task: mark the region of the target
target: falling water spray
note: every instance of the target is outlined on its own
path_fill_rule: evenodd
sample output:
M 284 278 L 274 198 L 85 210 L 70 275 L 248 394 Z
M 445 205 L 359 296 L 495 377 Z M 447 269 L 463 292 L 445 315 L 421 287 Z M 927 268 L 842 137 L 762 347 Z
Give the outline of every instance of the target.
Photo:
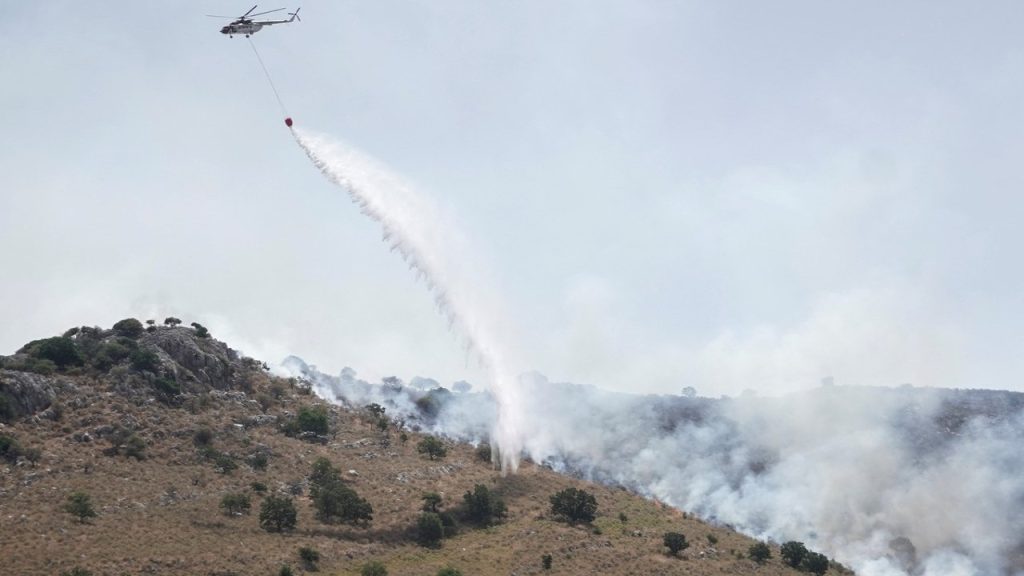
M 473 289 L 480 281 L 466 266 L 466 255 L 458 230 L 425 195 L 403 181 L 380 163 L 360 152 L 327 137 L 289 126 L 298 144 L 327 179 L 346 191 L 361 212 L 381 225 L 384 240 L 425 283 L 433 296 L 438 309 L 454 330 L 464 338 L 467 348 L 474 353 L 488 373 L 490 388 L 498 403 L 498 417 L 492 432 L 492 442 L 496 446 L 495 461 L 504 473 L 516 471 L 522 446 L 520 400 L 505 350 L 495 335 L 495 306 L 487 302 L 482 291 Z

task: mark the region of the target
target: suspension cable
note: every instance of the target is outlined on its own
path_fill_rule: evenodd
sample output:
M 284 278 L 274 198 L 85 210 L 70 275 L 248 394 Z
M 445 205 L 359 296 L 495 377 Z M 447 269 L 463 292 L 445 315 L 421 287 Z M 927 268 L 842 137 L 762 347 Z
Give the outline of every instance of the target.
M 251 47 L 259 62 L 262 69 L 279 105 L 282 112 L 285 117 L 289 116 L 285 106 L 283 102 L 264 62 L 251 39 L 251 38 L 246 37 Z

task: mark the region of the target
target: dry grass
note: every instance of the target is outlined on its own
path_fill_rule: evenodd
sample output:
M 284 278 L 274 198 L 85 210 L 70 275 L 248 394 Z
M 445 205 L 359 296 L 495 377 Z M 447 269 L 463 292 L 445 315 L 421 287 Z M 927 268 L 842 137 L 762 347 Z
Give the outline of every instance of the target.
M 526 462 L 517 475 L 504 478 L 476 458 L 472 446 L 452 445 L 445 460 L 431 461 L 415 453 L 416 433 L 403 445 L 393 433 L 390 448 L 381 447 L 381 434 L 358 414 L 335 409 L 335 435 L 327 445 L 311 444 L 284 436 L 272 425 L 244 428 L 238 424 L 263 411 L 251 403 L 215 397 L 191 404 L 193 411 L 150 403 L 138 406 L 98 385 L 81 387 L 80 398 L 64 398 L 65 412 L 61 421 L 25 421 L 3 428 L 26 445 L 42 448 L 43 458 L 35 465 L 0 467 L 0 554 L 6 574 L 57 574 L 78 565 L 99 574 L 205 575 L 210 574 L 276 575 L 283 563 L 302 573 L 298 550 L 303 545 L 319 551 L 321 574 L 356 574 L 367 560 L 382 560 L 391 575 L 431 575 L 448 564 L 467 574 L 541 574 L 541 555 L 553 556 L 552 575 L 616 574 L 771 575 L 792 573 L 775 559 L 762 566 L 735 556 L 754 542 L 724 528 L 708 526 L 677 511 L 620 490 L 582 483 Z M 373 504 L 374 520 L 368 528 L 323 525 L 315 520 L 306 492 L 295 499 L 299 512 L 297 529 L 288 535 L 266 533 L 257 524 L 261 496 L 248 488 L 253 481 L 264 482 L 272 493 L 304 481 L 315 458 L 325 456 L 343 471 L 354 489 Z M 462 495 L 479 482 L 501 493 L 510 509 L 507 521 L 483 530 L 465 526 L 437 550 L 417 547 L 409 531 L 418 515 L 423 492 L 442 493 L 447 510 L 459 505 Z M 568 486 L 586 487 L 599 501 L 598 517 L 591 526 L 570 526 L 548 518 L 548 496 Z M 102 454 L 108 441 L 79 442 L 75 437 L 105 424 L 133 424 L 148 445 L 145 461 Z M 218 474 L 193 445 L 193 432 L 204 426 L 214 431 L 214 448 L 238 457 L 240 466 L 230 475 Z M 99 516 L 82 524 L 62 509 L 68 494 L 82 490 L 90 495 Z M 229 492 L 249 492 L 254 499 L 251 515 L 226 517 L 219 508 L 220 499 Z M 668 530 L 683 532 L 692 544 L 679 559 L 666 556 L 661 537 Z M 279 416 L 317 400 L 291 390 L 266 411 Z M 266 471 L 252 470 L 243 460 L 260 446 L 272 452 Z M 260 382 L 248 397 L 252 398 L 274 383 Z M 709 533 L 719 540 L 713 548 L 706 539 Z

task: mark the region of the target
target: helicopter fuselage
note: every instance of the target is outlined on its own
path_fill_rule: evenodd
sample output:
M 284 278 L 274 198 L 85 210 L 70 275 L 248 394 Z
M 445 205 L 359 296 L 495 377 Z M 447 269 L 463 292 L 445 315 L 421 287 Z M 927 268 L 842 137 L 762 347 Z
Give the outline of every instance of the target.
M 243 23 L 233 23 L 223 27 L 220 32 L 226 35 L 232 36 L 236 34 L 243 34 L 248 36 L 257 32 L 265 25 L 258 22 L 245 22 Z

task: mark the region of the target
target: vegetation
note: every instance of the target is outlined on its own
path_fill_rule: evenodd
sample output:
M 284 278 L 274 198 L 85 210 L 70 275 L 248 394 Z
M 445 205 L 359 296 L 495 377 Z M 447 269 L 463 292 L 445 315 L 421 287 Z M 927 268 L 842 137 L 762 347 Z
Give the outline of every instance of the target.
M 264 500 L 261 506 L 259 521 L 262 528 L 269 532 L 279 532 L 290 531 L 295 528 L 296 522 L 297 512 L 292 499 L 288 497 L 279 497 L 271 495 Z
M 794 568 L 799 568 L 804 559 L 809 552 L 803 543 L 795 541 L 789 541 L 781 545 L 780 554 L 786 564 Z
M 175 317 L 168 317 L 164 319 L 164 324 L 168 326 L 173 327 L 181 324 L 182 322 L 181 320 Z
M 544 554 L 542 557 L 542 568 L 545 570 L 550 570 L 552 566 L 552 554 Z
M 458 570 L 454 568 L 449 566 L 441 569 L 437 572 L 436 576 L 462 576 L 462 573 Z
M 294 576 L 294 573 L 290 565 L 282 565 L 278 572 L 278 576 Z
M 294 420 L 286 424 L 285 429 L 286 434 L 293 436 L 303 432 L 309 432 L 318 435 L 327 435 L 329 431 L 329 425 L 326 407 L 322 406 L 302 407 Z
M 320 559 L 320 555 L 318 551 L 309 547 L 300 547 L 298 551 L 300 557 L 306 570 L 309 571 L 317 571 L 317 565 Z
M 68 571 L 62 571 L 59 576 L 93 576 L 92 572 L 86 569 L 80 567 L 76 567 Z
M 417 451 L 422 454 L 425 454 L 432 460 L 445 457 L 447 454 L 447 449 L 444 445 L 441 440 L 436 437 L 428 435 L 417 444 Z
M 376 561 L 370 561 L 362 566 L 360 572 L 360 576 L 388 576 L 387 570 L 383 563 Z
M 423 502 L 422 511 L 438 513 L 438 508 L 442 502 L 442 497 L 435 492 L 424 493 L 421 498 Z
M 310 479 L 311 488 L 310 493 L 316 513 L 317 519 L 326 524 L 340 523 L 353 524 L 367 523 L 373 519 L 373 509 L 369 502 L 362 498 L 351 488 L 344 484 L 339 470 L 332 465 L 326 458 L 319 458 L 314 464 Z
M 248 514 L 251 508 L 251 501 L 249 495 L 241 493 L 229 493 L 223 497 L 220 503 L 220 507 L 226 515 L 232 516 L 244 514 Z
M 799 567 L 801 571 L 809 572 L 821 576 L 829 569 L 829 561 L 827 557 L 822 554 L 809 550 L 802 560 Z
M 193 443 L 196 447 L 203 448 L 212 446 L 214 435 L 213 431 L 206 427 L 202 427 L 193 432 Z
M 145 348 L 140 348 L 131 353 L 130 358 L 132 368 L 137 371 L 157 372 L 160 365 L 159 356 L 154 352 Z
M 196 322 L 192 322 L 191 325 L 195 330 L 196 336 L 200 338 L 209 338 L 210 334 L 207 328 L 200 324 Z
M 771 549 L 765 542 L 757 542 L 749 547 L 748 552 L 748 556 L 758 564 L 762 564 L 766 561 L 771 558 Z
M 63 509 L 77 518 L 80 523 L 84 523 L 88 518 L 92 518 L 97 516 L 92 504 L 90 496 L 81 491 L 72 493 L 69 497 Z
M 670 555 L 676 556 L 681 551 L 689 547 L 689 543 L 682 533 L 674 532 L 666 532 L 663 537 L 663 544 L 668 548 Z
M 596 498 L 587 491 L 575 488 L 566 488 L 550 497 L 552 515 L 563 518 L 572 524 L 580 522 L 592 522 L 596 516 L 597 506 Z
M 476 484 L 472 491 L 468 491 L 463 495 L 465 517 L 471 521 L 481 525 L 488 525 L 507 516 L 507 510 L 503 501 L 495 495 L 483 484 Z
M 417 542 L 424 547 L 438 547 L 444 537 L 444 527 L 441 518 L 437 513 L 429 512 L 424 512 L 419 516 L 416 527 Z
M 12 464 L 16 462 L 19 457 L 23 455 L 23 449 L 18 441 L 12 436 L 5 434 L 0 434 L 0 458 Z
M 67 337 L 52 337 L 31 342 L 23 347 L 21 351 L 27 352 L 30 357 L 40 361 L 50 361 L 58 370 L 64 370 L 73 366 L 83 366 L 84 358 L 75 341 Z
M 475 449 L 475 454 L 477 459 L 484 462 L 488 462 L 488 463 L 492 461 L 492 450 L 490 444 L 486 443 L 482 443 Z
M 118 322 L 113 325 L 113 331 L 119 336 L 135 339 L 142 335 L 144 331 L 144 326 L 139 320 L 132 318 L 128 318 Z

